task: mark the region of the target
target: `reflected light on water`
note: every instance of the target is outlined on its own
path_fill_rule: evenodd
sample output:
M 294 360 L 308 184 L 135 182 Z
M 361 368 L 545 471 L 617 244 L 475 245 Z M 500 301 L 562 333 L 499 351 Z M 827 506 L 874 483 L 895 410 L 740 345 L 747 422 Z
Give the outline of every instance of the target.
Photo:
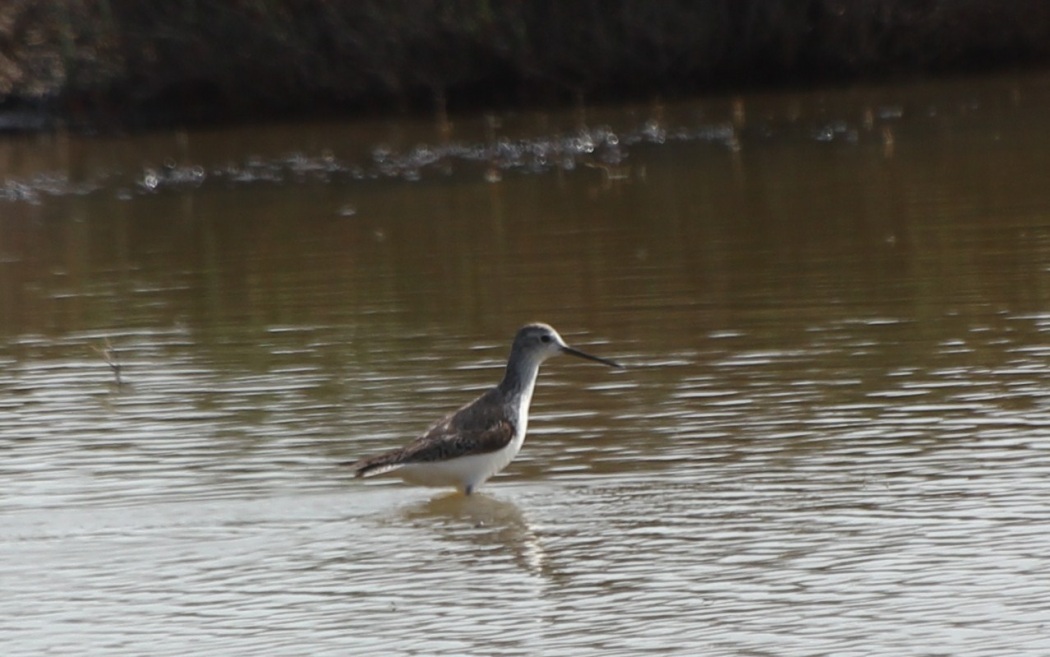
M 0 642 L 6 655 L 346 655 L 866 655 L 1039 656 L 1050 654 L 1050 534 L 1050 429 L 1047 262 L 1045 86 L 1034 80 L 1023 104 L 999 105 L 1003 82 L 732 99 L 713 117 L 711 104 L 594 110 L 592 129 L 525 138 L 527 119 L 509 116 L 498 134 L 447 142 L 449 150 L 484 142 L 497 151 L 456 156 L 481 168 L 526 160 L 497 182 L 441 169 L 448 155 L 409 124 L 333 127 L 356 157 L 325 145 L 319 158 L 280 155 L 321 143 L 318 126 L 273 126 L 184 136 L 176 159 L 160 134 L 115 141 L 57 140 L 83 177 L 10 173 L 0 202 L 0 591 Z M 355 481 L 338 463 L 401 444 L 499 379 L 514 329 L 532 319 L 550 322 L 573 344 L 626 364 L 616 375 L 562 358 L 541 372 L 525 447 L 514 463 L 469 499 L 392 480 Z M 613 147 L 632 175 L 576 164 Z M 419 160 L 413 183 L 404 182 L 405 158 Z M 985 100 L 952 113 L 960 94 Z M 884 150 L 882 124 L 892 123 L 892 153 Z
M 899 323 L 845 321 L 807 331 L 809 342 L 785 351 L 724 347 L 665 363 L 630 354 L 630 379 L 569 384 L 587 371 L 552 367 L 542 377 L 533 429 L 520 460 L 473 498 L 382 482 L 354 483 L 333 463 L 402 437 L 448 402 L 436 380 L 412 379 L 433 387 L 434 407 L 407 414 L 405 381 L 346 365 L 337 375 L 348 390 L 371 385 L 385 401 L 356 417 L 336 398 L 325 401 L 332 375 L 304 365 L 258 372 L 219 372 L 185 354 L 186 336 L 177 332 L 124 337 L 128 383 L 117 387 L 100 361 L 52 360 L 48 368 L 5 368 L 2 434 L 7 439 L 3 469 L 4 617 L 32 619 L 3 631 L 8 641 L 30 653 L 92 645 L 97 651 L 177 653 L 187 641 L 212 652 L 254 648 L 262 654 L 291 654 L 308 634 L 324 655 L 353 647 L 399 654 L 422 650 L 451 654 L 490 644 L 509 654 L 687 652 L 702 647 L 716 654 L 795 655 L 906 652 L 935 635 L 946 654 L 999 655 L 1008 641 L 1015 654 L 1037 654 L 1046 647 L 1043 569 L 1048 556 L 1044 517 L 1050 497 L 1044 371 L 1029 359 L 1044 352 L 1003 343 L 1001 334 L 983 331 L 972 352 L 995 346 L 1011 359 L 1003 368 L 961 365 L 959 345 L 950 343 L 906 370 L 879 370 L 875 353 L 845 371 L 836 358 L 858 358 L 851 345 L 893 343 Z M 302 355 L 295 343 L 325 344 L 316 330 L 278 332 L 264 350 Z M 374 435 L 375 415 L 407 418 Z

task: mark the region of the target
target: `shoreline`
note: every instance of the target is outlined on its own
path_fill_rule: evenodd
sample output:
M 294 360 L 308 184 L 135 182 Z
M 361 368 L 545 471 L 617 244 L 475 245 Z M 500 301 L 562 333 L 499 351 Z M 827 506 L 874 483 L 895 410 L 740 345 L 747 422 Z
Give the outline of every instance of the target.
M 829 0 L 702 0 L 654 5 L 646 0 L 533 2 L 378 0 L 338 3 L 315 0 L 226 3 L 152 3 L 147 0 L 48 2 L 14 0 L 0 9 L 0 133 L 64 130 L 109 132 L 180 125 L 222 124 L 266 119 L 425 114 L 493 109 L 553 107 L 620 100 L 633 101 L 794 87 L 805 88 L 1037 68 L 1050 62 L 1050 5 L 1038 0 L 915 3 L 908 0 L 876 0 L 854 4 Z

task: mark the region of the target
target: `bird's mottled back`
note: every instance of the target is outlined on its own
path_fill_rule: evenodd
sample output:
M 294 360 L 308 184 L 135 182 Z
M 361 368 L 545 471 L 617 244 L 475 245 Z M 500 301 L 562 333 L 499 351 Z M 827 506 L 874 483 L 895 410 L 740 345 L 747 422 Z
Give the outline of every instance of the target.
M 516 427 L 507 412 L 504 396 L 498 388 L 492 388 L 475 400 L 452 413 L 433 425 L 423 434 L 402 448 L 373 457 L 362 459 L 352 465 L 356 476 L 370 476 L 381 473 L 405 463 L 422 463 L 440 461 L 468 454 L 483 454 L 501 449 L 513 440 Z

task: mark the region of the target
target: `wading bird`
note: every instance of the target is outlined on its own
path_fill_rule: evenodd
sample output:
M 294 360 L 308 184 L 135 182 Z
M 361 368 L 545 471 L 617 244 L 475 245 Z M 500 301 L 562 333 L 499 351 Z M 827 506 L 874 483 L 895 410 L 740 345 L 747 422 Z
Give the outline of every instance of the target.
M 395 471 L 406 482 L 430 486 L 452 486 L 469 495 L 481 484 L 507 466 L 516 456 L 523 444 L 527 429 L 529 408 L 540 365 L 551 356 L 568 354 L 622 369 L 618 363 L 582 352 L 567 345 L 555 329 L 544 323 L 531 323 L 519 329 L 513 341 L 504 377 L 498 385 L 433 425 L 422 435 L 403 447 L 350 463 L 356 477 L 368 477 Z

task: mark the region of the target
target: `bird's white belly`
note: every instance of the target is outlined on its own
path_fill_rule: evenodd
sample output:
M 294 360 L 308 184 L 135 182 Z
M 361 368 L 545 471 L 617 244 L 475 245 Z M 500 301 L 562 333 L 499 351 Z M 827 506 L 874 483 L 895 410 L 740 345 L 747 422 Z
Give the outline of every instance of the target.
M 450 486 L 466 490 L 472 490 L 507 466 L 519 452 L 524 440 L 524 432 L 517 432 L 514 438 L 506 447 L 492 452 L 462 456 L 440 461 L 409 463 L 402 466 L 397 472 L 402 479 L 410 483 L 427 486 Z

